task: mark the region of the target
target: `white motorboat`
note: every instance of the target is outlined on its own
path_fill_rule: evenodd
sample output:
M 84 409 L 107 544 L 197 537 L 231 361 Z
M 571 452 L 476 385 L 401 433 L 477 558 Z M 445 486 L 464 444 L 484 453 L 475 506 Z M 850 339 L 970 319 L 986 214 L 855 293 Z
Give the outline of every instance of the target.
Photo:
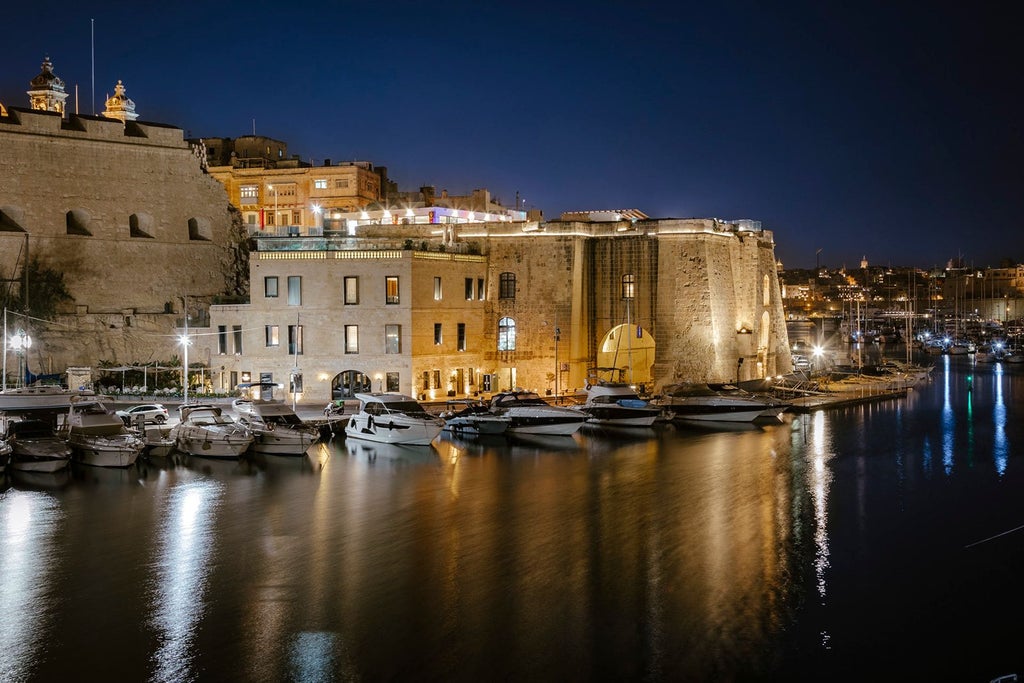
M 490 402 L 490 409 L 493 414 L 509 418 L 510 422 L 508 429 L 508 433 L 521 434 L 571 435 L 578 431 L 588 417 L 577 410 L 550 405 L 534 392 L 517 390 L 495 393 Z
M 711 385 L 704 383 L 688 383 L 667 386 L 662 397 L 655 402 L 672 420 L 693 421 L 739 422 L 751 422 L 761 417 L 779 417 L 789 404 L 758 396 L 742 390 L 732 385 Z
M 588 386 L 585 403 L 574 408 L 587 415 L 586 423 L 596 425 L 650 427 L 661 415 L 661 409 L 638 397 L 635 389 L 629 383 L 599 381 Z
M 354 397 L 360 401 L 359 411 L 351 416 L 345 428 L 345 433 L 348 438 L 360 439 L 384 443 L 414 445 L 428 445 L 440 432 L 444 423 L 440 418 L 429 414 L 414 398 L 400 394 L 378 393 L 357 393 Z
M 249 400 L 246 411 L 239 411 L 238 423 L 250 431 L 254 439 L 251 450 L 260 453 L 278 455 L 303 455 L 321 436 L 317 428 L 302 421 L 289 406 L 280 401 Z
M 6 436 L 11 449 L 10 469 L 25 472 L 38 472 L 51 473 L 67 468 L 71 460 L 71 451 L 65 440 L 58 436 L 52 426 L 43 420 L 29 419 L 8 422 Z
M 511 419 L 506 416 L 493 414 L 483 402 L 477 400 L 468 399 L 462 400 L 449 401 L 441 417 L 444 421 L 443 431 L 459 436 L 496 435 L 505 433 L 510 425 Z
M 121 418 L 103 402 L 104 397 L 74 397 L 71 401 L 69 410 L 61 434 L 65 436 L 76 460 L 88 465 L 103 467 L 127 467 L 135 463 L 144 446 L 143 440 L 136 434 L 128 430 Z
M 73 393 L 57 385 L 39 384 L 34 384 L 29 386 L 9 389 L 0 392 L 0 412 L 14 413 L 22 411 L 41 410 L 68 410 Z
M 236 458 L 250 447 L 254 439 L 250 431 L 223 413 L 222 409 L 218 406 L 206 404 L 189 404 L 179 407 L 180 422 L 171 429 L 178 450 L 193 455 L 214 458 Z
M 140 428 L 138 432 L 144 443 L 143 453 L 150 456 L 161 457 L 169 455 L 174 450 L 176 443 L 176 439 L 172 432 L 173 427 L 165 424 L 149 424 Z

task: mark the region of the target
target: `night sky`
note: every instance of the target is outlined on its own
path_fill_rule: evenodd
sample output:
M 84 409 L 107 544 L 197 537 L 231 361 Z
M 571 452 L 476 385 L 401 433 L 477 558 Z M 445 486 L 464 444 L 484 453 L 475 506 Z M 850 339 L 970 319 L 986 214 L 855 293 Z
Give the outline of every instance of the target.
M 98 3 L 9 3 L 5 10 L 0 102 L 26 107 L 28 83 L 48 54 L 83 114 L 91 114 L 90 19 L 95 19 L 95 111 L 99 113 L 118 78 L 123 80 L 142 120 L 174 124 L 195 137 L 235 137 L 255 133 L 286 141 L 290 152 L 315 162 L 359 159 L 385 167 L 403 190 L 428 184 L 458 195 L 484 186 L 509 207 L 519 191 L 525 205 L 554 220 L 562 211 L 637 208 L 654 217 L 751 218 L 774 232 L 778 257 L 786 268 L 858 266 L 863 255 L 874 265 L 942 265 L 955 257 L 978 267 L 1024 261 L 1021 82 L 1016 21 L 987 3 L 819 2 L 759 3 L 534 2 Z

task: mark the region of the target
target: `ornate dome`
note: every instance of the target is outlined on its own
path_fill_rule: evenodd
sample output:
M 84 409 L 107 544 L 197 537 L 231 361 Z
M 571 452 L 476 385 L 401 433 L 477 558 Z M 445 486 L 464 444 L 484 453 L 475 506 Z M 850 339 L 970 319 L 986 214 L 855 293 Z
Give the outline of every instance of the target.
M 122 122 L 133 121 L 137 119 L 138 115 L 135 111 L 135 102 L 125 95 L 125 87 L 120 79 L 115 86 L 115 91 L 114 95 L 107 99 L 105 104 L 106 109 L 103 113 L 104 117 L 122 120 Z
M 34 90 L 45 89 L 51 89 L 63 92 L 64 88 L 64 81 L 53 72 L 53 66 L 47 55 L 44 60 L 41 66 L 41 72 L 30 81 L 30 85 Z
M 30 82 L 31 89 L 27 92 L 30 98 L 30 105 L 33 110 L 37 110 L 58 112 L 63 116 L 65 112 L 65 101 L 68 96 L 64 88 L 64 81 L 54 74 L 52 64 L 47 55 L 42 63 L 41 72 L 34 78 Z

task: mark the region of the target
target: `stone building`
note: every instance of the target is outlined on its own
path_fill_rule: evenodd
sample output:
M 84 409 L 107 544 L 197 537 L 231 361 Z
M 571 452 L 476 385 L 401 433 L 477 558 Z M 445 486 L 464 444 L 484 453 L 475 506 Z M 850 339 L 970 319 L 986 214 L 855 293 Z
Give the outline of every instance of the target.
M 247 290 L 239 245 L 245 234 L 221 184 L 202 171 L 193 149 L 184 142 L 182 129 L 171 126 L 95 116 L 63 115 L 62 85 L 47 59 L 29 94 L 39 111 L 8 106 L 0 119 L 0 270 L 3 274 L 5 302 L 19 295 L 26 263 L 36 259 L 41 267 L 62 275 L 72 300 L 57 302 L 56 320 L 44 321 L 19 317 L 18 310 L 10 313 L 10 324 L 29 328 L 35 341 L 27 365 L 33 373 L 63 372 L 67 366 L 94 366 L 100 361 L 125 364 L 169 359 L 178 352 L 173 335 L 187 294 L 197 302 Z M 32 281 L 27 284 L 30 305 L 34 300 Z
M 259 239 L 249 261 L 253 294 L 250 305 L 212 307 L 210 330 L 199 331 L 197 347 L 213 356 L 214 375 L 225 389 L 240 381 L 273 381 L 296 391 L 297 399 L 318 402 L 348 396 L 355 390 L 392 390 L 428 399 L 489 393 L 517 385 L 554 394 L 581 388 L 602 367 L 605 379 L 623 379 L 655 389 L 674 381 L 727 381 L 765 377 L 790 370 L 790 361 L 772 235 L 750 220 L 725 223 L 709 219 L 597 222 L 405 224 L 362 223 L 347 235 Z M 302 377 L 301 389 L 288 381 L 296 373 Z

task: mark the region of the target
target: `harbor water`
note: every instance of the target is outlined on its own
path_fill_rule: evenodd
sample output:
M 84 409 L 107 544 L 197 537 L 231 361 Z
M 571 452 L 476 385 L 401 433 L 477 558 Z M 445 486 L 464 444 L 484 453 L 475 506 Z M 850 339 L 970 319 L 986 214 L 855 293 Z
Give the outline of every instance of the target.
M 437 441 L 434 448 L 384 446 L 336 438 L 297 458 L 270 456 L 224 462 L 184 456 L 145 458 L 126 470 L 78 467 L 54 476 L 7 472 L 0 495 L 0 681 L 695 680 L 985 680 L 1024 669 L 1019 627 L 1024 598 L 1024 368 L 941 357 L 930 382 L 902 399 L 787 416 L 781 423 L 756 426 L 583 431 L 572 437 L 520 440 Z

